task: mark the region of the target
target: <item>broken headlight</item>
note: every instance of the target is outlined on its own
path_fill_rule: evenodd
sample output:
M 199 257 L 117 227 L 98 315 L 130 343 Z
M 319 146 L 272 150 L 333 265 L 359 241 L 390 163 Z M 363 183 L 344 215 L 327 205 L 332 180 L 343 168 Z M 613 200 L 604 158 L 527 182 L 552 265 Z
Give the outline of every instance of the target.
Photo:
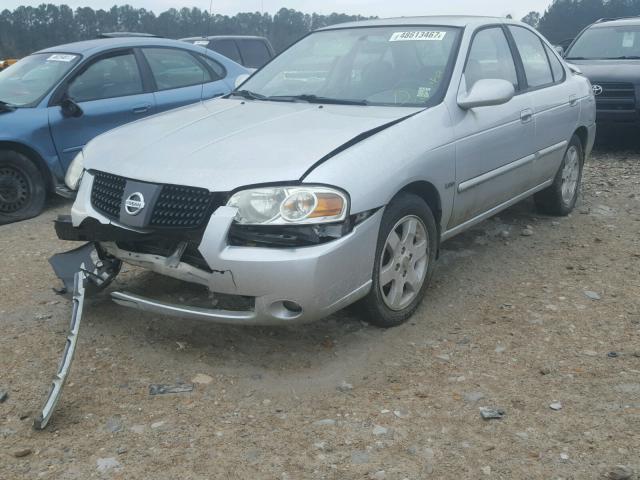
M 73 160 L 69 166 L 65 176 L 65 183 L 69 189 L 75 191 L 78 189 L 84 170 L 84 156 L 82 151 L 80 151 Z
M 309 225 L 342 222 L 347 218 L 349 209 L 348 199 L 345 193 L 333 188 L 321 186 L 284 186 L 280 187 L 266 187 L 245 190 L 235 193 L 226 204 L 239 210 L 235 220 L 242 225 Z

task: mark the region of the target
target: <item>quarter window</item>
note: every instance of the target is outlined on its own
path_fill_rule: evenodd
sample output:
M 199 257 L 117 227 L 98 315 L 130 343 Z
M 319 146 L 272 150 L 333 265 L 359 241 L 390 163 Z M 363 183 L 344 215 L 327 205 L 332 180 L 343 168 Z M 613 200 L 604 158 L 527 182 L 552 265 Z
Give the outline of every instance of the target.
M 546 45 L 544 45 L 550 62 L 555 83 L 556 82 L 562 82 L 565 77 L 565 72 L 564 68 L 562 64 L 553 51 Z
M 547 55 L 545 52 L 542 40 L 537 35 L 525 28 L 510 26 L 509 28 L 513 36 L 522 60 L 527 80 L 528 86 L 534 88 L 544 86 L 553 83 L 553 78 Z
M 507 39 L 501 27 L 482 29 L 475 35 L 471 48 L 465 69 L 465 78 L 468 91 L 477 81 L 485 79 L 500 79 L 508 81 L 513 84 L 516 89 L 518 88 L 518 82 L 516 68 Z
M 214 73 L 216 78 L 213 80 L 220 80 L 226 76 L 226 70 L 221 64 L 214 60 L 208 57 L 203 55 L 199 55 L 199 58 L 205 62 L 211 69 Z
M 167 90 L 190 86 L 205 83 L 211 81 L 211 75 L 207 69 L 192 55 L 189 52 L 182 50 L 162 48 L 151 48 L 142 50 L 148 62 L 154 76 L 158 90 Z
M 135 56 L 130 52 L 110 56 L 99 60 L 92 64 L 71 83 L 67 94 L 77 102 L 83 102 L 139 94 L 143 93 L 143 84 Z

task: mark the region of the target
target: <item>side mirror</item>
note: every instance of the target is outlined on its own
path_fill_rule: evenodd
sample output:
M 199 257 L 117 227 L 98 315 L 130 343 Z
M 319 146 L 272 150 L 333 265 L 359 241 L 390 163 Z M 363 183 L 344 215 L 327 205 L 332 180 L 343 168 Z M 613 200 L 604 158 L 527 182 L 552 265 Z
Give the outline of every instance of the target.
M 238 76 L 235 81 L 235 87 L 236 89 L 240 87 L 250 76 L 249 74 L 242 74 Z
M 507 103 L 515 96 L 515 89 L 513 84 L 505 80 L 499 79 L 483 79 L 476 82 L 468 93 L 459 95 L 458 104 L 462 109 L 467 110 L 480 107 L 500 105 Z
M 62 113 L 65 117 L 69 117 L 76 118 L 81 117 L 84 113 L 81 107 L 69 96 L 65 95 L 60 102 L 60 106 Z
M 555 50 L 561 57 L 565 57 L 564 56 L 565 51 L 563 47 L 559 45 L 555 46 L 554 47 Z

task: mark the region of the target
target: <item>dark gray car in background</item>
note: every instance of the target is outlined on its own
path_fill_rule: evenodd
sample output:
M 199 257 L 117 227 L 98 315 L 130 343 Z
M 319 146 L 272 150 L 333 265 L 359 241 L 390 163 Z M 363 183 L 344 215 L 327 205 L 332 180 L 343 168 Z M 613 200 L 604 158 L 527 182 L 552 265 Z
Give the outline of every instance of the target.
M 256 36 L 214 36 L 185 38 L 181 40 L 197 45 L 201 45 L 222 55 L 250 69 L 258 69 L 270 61 L 277 54 L 267 38 Z
M 597 120 L 599 131 L 610 132 L 615 128 L 625 125 L 640 126 L 640 17 L 627 18 L 599 20 L 582 31 L 567 50 L 565 58 L 569 62 L 577 66 L 591 81 L 597 105 Z

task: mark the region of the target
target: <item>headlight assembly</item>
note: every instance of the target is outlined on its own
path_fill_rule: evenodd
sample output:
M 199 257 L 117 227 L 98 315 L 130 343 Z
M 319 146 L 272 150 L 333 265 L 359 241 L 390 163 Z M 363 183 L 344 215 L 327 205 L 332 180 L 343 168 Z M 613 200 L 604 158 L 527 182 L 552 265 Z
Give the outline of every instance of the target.
M 238 192 L 231 197 L 227 205 L 238 209 L 237 222 L 246 225 L 308 225 L 340 222 L 345 220 L 349 212 L 348 198 L 344 193 L 336 189 L 322 186 L 282 186 L 251 189 Z
M 84 158 L 83 153 L 84 152 L 80 151 L 73 160 L 70 165 L 66 173 L 65 178 L 65 183 L 69 189 L 75 191 L 78 189 L 84 170 Z

